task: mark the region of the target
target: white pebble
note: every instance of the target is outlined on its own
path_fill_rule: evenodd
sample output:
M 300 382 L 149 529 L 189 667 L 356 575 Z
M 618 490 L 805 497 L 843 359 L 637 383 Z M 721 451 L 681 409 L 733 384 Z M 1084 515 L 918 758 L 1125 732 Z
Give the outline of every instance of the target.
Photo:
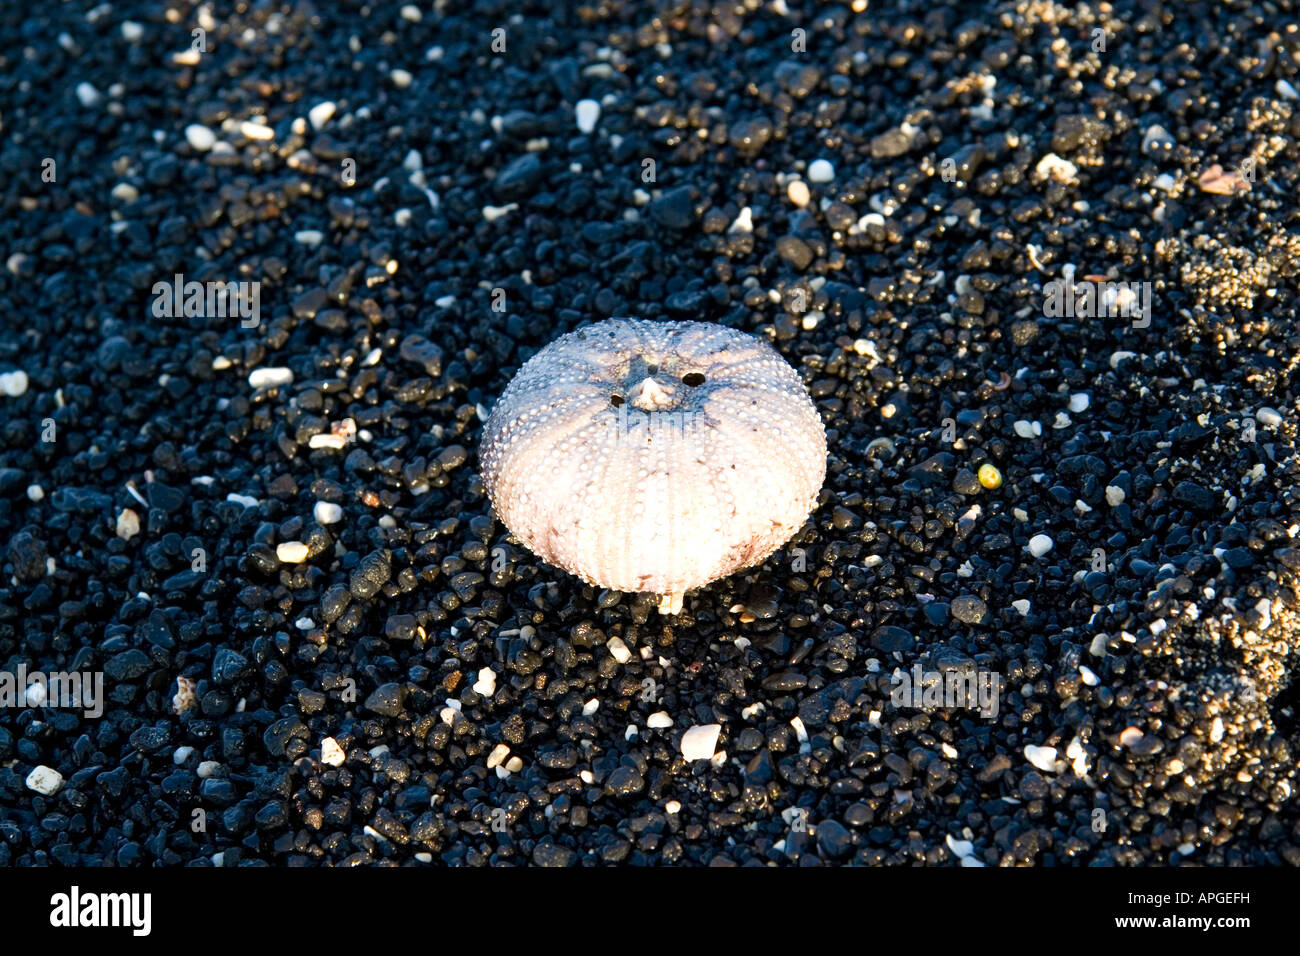
M 477 679 L 472 688 L 474 692 L 484 697 L 490 697 L 494 695 L 496 687 L 496 673 L 489 667 L 484 667 L 478 671 Z
M 1100 680 L 1094 671 L 1084 665 L 1079 665 L 1078 668 L 1083 683 L 1091 687 L 1099 686 Z
M 422 14 L 418 6 L 411 4 L 406 4 L 401 8 L 400 13 L 401 17 L 410 22 L 419 23 L 422 18 Z
M 64 779 L 59 772 L 45 765 L 39 765 L 28 775 L 25 781 L 27 788 L 47 796 L 51 796 L 59 791 L 63 785 Z
M 314 505 L 313 516 L 320 525 L 329 525 L 339 522 L 344 514 L 341 505 L 329 502 L 319 501 Z
M 321 745 L 321 762 L 327 765 L 337 767 L 342 766 L 346 759 L 346 755 L 343 749 L 333 737 L 325 737 Z
M 600 104 L 594 99 L 583 99 L 575 105 L 575 118 L 578 129 L 585 134 L 589 134 L 593 132 L 601 113 Z
M 303 230 L 295 232 L 294 237 L 295 241 L 302 245 L 313 247 L 317 246 L 322 242 L 324 237 L 322 232 L 318 230 Z
M 493 769 L 505 762 L 510 753 L 510 748 L 505 744 L 497 744 L 488 757 L 486 765 L 488 769 Z
M 28 374 L 22 370 L 0 373 L 0 391 L 9 397 L 20 397 L 27 391 L 29 383 Z
M 226 500 L 241 504 L 246 508 L 257 507 L 259 503 L 257 499 L 251 496 L 235 493 L 228 493 Z
M 485 220 L 490 223 L 519 207 L 517 203 L 509 203 L 501 207 L 487 205 L 482 208 L 482 213 Z
M 255 389 L 265 387 L 277 387 L 291 384 L 294 380 L 293 371 L 286 367 L 261 367 L 252 371 L 249 375 L 248 380 L 249 386 Z
M 196 770 L 197 777 L 201 779 L 209 779 L 215 777 L 220 770 L 222 766 L 218 761 L 208 760 L 200 762 Z
M 1256 413 L 1256 417 L 1261 424 L 1267 427 L 1275 429 L 1279 427 L 1283 422 L 1283 417 L 1278 411 L 1270 407 L 1264 406 L 1258 409 Z
M 649 716 L 646 723 L 648 728 L 653 729 L 663 729 L 673 726 L 672 718 L 664 711 L 659 711 Z
M 309 438 L 309 448 L 314 449 L 327 448 L 336 450 L 340 450 L 346 446 L 348 440 L 343 436 L 327 432 L 313 435 Z
M 190 746 L 182 746 L 175 749 L 173 756 L 173 763 L 177 766 L 182 766 L 196 750 Z
M 1076 414 L 1083 412 L 1090 406 L 1090 396 L 1086 393 L 1075 393 L 1070 396 L 1069 405 L 1069 411 Z
M 595 713 L 599 709 L 600 703 L 598 699 L 593 698 L 584 705 L 582 712 L 584 716 L 590 716 Z
M 116 535 L 123 540 L 129 540 L 140 533 L 140 523 L 138 514 L 132 509 L 126 508 L 119 513 L 116 522 Z
M 1016 435 L 1023 439 L 1032 439 L 1041 436 L 1041 423 L 1035 421 L 1031 422 L 1026 420 L 1018 420 L 1013 423 L 1013 429 Z
M 624 641 L 619 637 L 615 636 L 608 641 L 606 646 L 616 661 L 621 664 L 626 664 L 632 657 L 631 653 Z
M 127 20 L 121 24 L 121 34 L 126 41 L 132 43 L 139 41 L 143 37 L 144 31 L 143 26 L 139 23 Z
M 309 552 L 308 546 L 302 542 L 285 542 L 277 545 L 276 551 L 277 557 L 282 563 L 291 564 L 301 563 L 307 559 Z
M 1119 486 L 1109 485 L 1105 489 L 1105 497 L 1107 502 L 1110 507 L 1117 507 L 1125 501 L 1126 496 L 1124 491 Z
M 1032 555 L 1036 558 L 1042 557 L 1052 549 L 1054 542 L 1052 538 L 1045 534 L 1039 534 L 1033 535 L 1028 544 L 1028 549 Z
M 676 800 L 670 800 L 665 805 L 665 812 L 671 815 L 675 815 L 680 812 L 682 806 L 680 802 Z
M 319 130 L 334 116 L 337 108 L 335 102 L 326 100 L 319 103 L 310 109 L 308 115 L 308 119 L 314 129 Z
M 1028 614 L 1031 607 L 1031 602 L 1024 599 L 1021 599 L 1011 602 L 1011 606 L 1024 617 Z
M 78 99 L 83 107 L 88 108 L 93 108 L 101 101 L 102 97 L 98 90 L 91 83 L 82 81 L 78 84 L 75 91 Z
M 787 195 L 791 202 L 800 207 L 807 206 L 811 199 L 811 195 L 808 185 L 801 180 L 796 179 L 791 181 L 787 187 Z
M 243 136 L 248 139 L 263 141 L 274 139 L 274 131 L 268 126 L 261 123 L 257 123 L 250 121 L 243 121 L 240 125 L 240 131 Z
M 192 148 L 199 151 L 208 151 L 214 146 L 217 140 L 216 134 L 209 128 L 200 124 L 189 124 L 184 131 L 187 141 Z
M 717 723 L 693 726 L 684 733 L 680 743 L 681 754 L 689 761 L 712 759 L 721 730 L 721 725 Z
M 28 486 L 26 494 L 30 501 L 34 502 L 38 502 L 44 499 L 45 495 L 42 486 L 38 484 L 33 484 Z
M 1077 175 L 1077 166 L 1071 162 L 1060 157 L 1053 153 L 1049 153 L 1042 158 L 1036 166 L 1035 171 L 1039 179 L 1050 178 L 1069 183 L 1074 181 Z
M 833 181 L 835 177 L 835 173 L 833 165 L 825 159 L 816 159 L 808 167 L 808 177 L 811 182 L 816 183 L 827 183 Z
M 972 856 L 974 849 L 973 842 L 964 840 L 954 840 L 951 835 L 946 835 L 946 841 L 947 845 L 951 852 L 960 859 L 962 859 Z
M 1056 748 L 1048 746 L 1036 746 L 1031 744 L 1025 746 L 1024 751 L 1025 758 L 1035 767 L 1046 772 L 1054 772 L 1057 753 Z
M 397 68 L 390 71 L 390 79 L 394 86 L 399 89 L 405 89 L 409 87 L 413 80 L 413 76 L 408 70 Z

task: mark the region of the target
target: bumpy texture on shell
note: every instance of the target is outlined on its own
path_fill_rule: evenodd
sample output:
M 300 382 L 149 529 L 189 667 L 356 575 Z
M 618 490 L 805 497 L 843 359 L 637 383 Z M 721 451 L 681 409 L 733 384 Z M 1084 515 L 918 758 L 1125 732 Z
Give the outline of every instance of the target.
M 529 360 L 510 383 L 484 426 L 480 455 L 484 482 L 497 514 L 515 536 L 542 559 L 602 588 L 661 595 L 661 611 L 677 613 L 685 592 L 762 561 L 800 529 L 811 512 L 825 477 L 826 443 L 823 425 L 795 370 L 774 349 L 751 335 L 708 323 L 611 319 L 561 337 Z

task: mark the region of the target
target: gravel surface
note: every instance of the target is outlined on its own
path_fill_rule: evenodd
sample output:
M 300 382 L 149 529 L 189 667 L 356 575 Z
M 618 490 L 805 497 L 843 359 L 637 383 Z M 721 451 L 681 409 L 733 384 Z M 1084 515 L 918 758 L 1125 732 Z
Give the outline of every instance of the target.
M 103 673 L 103 715 L 12 700 L 0 709 L 0 864 L 183 865 L 1300 864 L 1297 575 L 1300 571 L 1296 275 L 1300 37 L 1288 3 L 1127 3 L 764 3 L 434 4 L 77 2 L 0 7 L 0 542 L 0 668 Z M 801 374 L 828 429 L 828 479 L 809 525 L 766 564 L 688 595 L 681 617 L 660 617 L 652 597 L 602 592 L 536 560 L 493 518 L 476 468 L 482 422 L 520 364 L 561 333 L 609 316 L 710 320 L 767 338 Z M 1149 315 L 1092 317 L 1084 303 L 1048 301 L 1064 278 L 1149 283 Z M 184 283 L 256 282 L 256 311 L 185 305 Z M 978 678 L 985 704 L 899 692 L 933 672 Z

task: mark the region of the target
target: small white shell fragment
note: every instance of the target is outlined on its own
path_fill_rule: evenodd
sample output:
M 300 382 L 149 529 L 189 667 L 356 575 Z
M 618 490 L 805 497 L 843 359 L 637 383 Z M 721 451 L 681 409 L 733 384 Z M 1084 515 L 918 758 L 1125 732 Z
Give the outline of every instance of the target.
M 509 755 L 510 749 L 508 745 L 503 743 L 495 746 L 489 755 L 486 765 L 488 769 L 492 769 L 504 763 Z
M 799 179 L 795 179 L 790 182 L 787 187 L 787 195 L 790 201 L 795 205 L 801 208 L 807 206 L 811 199 L 811 193 L 806 183 Z
M 489 667 L 485 667 L 480 669 L 477 675 L 477 679 L 473 685 L 472 690 L 481 696 L 490 697 L 494 695 L 496 687 L 496 673 Z
M 1023 617 L 1028 615 L 1031 607 L 1031 601 L 1024 599 L 1019 599 L 1011 602 L 1011 606 Z
M 218 761 L 209 760 L 200 762 L 196 770 L 197 777 L 201 779 L 208 779 L 214 777 L 221 770 L 222 766 Z M 332 740 L 332 738 L 327 738 L 327 740 Z
M 1042 557 L 1050 551 L 1054 545 L 1053 539 L 1047 535 L 1041 533 L 1033 536 L 1028 543 L 1028 551 L 1036 558 Z
M 1132 746 L 1145 736 L 1143 732 L 1138 728 L 1134 726 L 1130 726 L 1121 732 L 1119 739 L 1120 743 L 1125 746 Z
M 265 387 L 278 387 L 290 384 L 295 380 L 292 370 L 286 367 L 262 367 L 253 370 L 248 377 L 249 386 L 255 389 Z
M 949 850 L 957 857 L 963 859 L 972 855 L 974 850 L 973 843 L 967 840 L 956 840 L 949 834 L 945 839 Z
M 321 749 L 321 762 L 327 765 L 337 767 L 342 766 L 346 758 L 346 753 L 334 737 L 327 737 L 322 740 Z
M 314 449 L 318 449 L 325 448 L 335 450 L 340 450 L 347 446 L 347 439 L 343 436 L 330 433 L 317 433 L 309 438 L 309 448 Z
M 721 725 L 717 723 L 703 725 L 694 725 L 683 734 L 680 745 L 682 756 L 689 761 L 700 760 L 708 760 L 713 757 L 721 730 Z
M 1086 393 L 1073 393 L 1070 397 L 1068 408 L 1071 413 L 1077 414 L 1086 410 L 1090 404 L 1090 396 Z
M 600 104 L 595 99 L 582 99 L 575 106 L 575 119 L 578 129 L 585 134 L 589 134 L 593 132 L 601 114 Z
M 291 564 L 301 563 L 307 559 L 309 552 L 308 547 L 304 542 L 283 542 L 277 545 L 276 552 L 277 557 L 282 563 Z
M 26 778 L 25 785 L 29 789 L 46 796 L 52 796 L 62 788 L 64 779 L 59 772 L 45 765 L 39 765 L 32 770 Z
M 672 718 L 664 711 L 660 711 L 650 715 L 647 719 L 646 724 L 649 729 L 663 729 L 673 726 Z
M 318 246 L 323 240 L 324 236 L 322 232 L 318 230 L 301 230 L 294 233 L 294 238 L 297 243 L 310 247 Z
M 1107 485 L 1105 489 L 1105 496 L 1107 503 L 1110 507 L 1117 507 L 1124 502 L 1126 496 L 1124 491 L 1117 486 L 1111 485 Z
M 600 706 L 600 701 L 594 698 L 585 703 L 582 711 L 584 716 L 590 716 L 598 710 Z
M 117 517 L 115 530 L 118 537 L 124 540 L 129 540 L 140 533 L 140 523 L 138 514 L 132 509 L 124 508 Z
M 1038 769 L 1048 772 L 1054 772 L 1057 755 L 1056 748 L 1048 746 L 1038 746 L 1030 744 L 1024 747 L 1024 754 L 1027 760 Z
M 1041 423 L 1036 421 L 1031 422 L 1026 420 L 1018 420 L 1013 423 L 1013 429 L 1016 435 L 1023 439 L 1032 439 L 1041 436 Z

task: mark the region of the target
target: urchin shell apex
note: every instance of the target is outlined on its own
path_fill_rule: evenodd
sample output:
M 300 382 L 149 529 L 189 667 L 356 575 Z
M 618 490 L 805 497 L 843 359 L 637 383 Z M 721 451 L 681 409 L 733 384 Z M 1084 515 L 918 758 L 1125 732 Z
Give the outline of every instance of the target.
M 763 561 L 804 526 L 825 480 L 827 449 L 823 424 L 796 371 L 769 345 L 746 333 L 705 322 L 610 319 L 562 336 L 533 356 L 510 382 L 484 426 L 480 451 L 483 481 L 497 515 L 518 539 L 541 559 L 604 589 L 659 594 L 661 612 L 677 614 L 686 592 Z

